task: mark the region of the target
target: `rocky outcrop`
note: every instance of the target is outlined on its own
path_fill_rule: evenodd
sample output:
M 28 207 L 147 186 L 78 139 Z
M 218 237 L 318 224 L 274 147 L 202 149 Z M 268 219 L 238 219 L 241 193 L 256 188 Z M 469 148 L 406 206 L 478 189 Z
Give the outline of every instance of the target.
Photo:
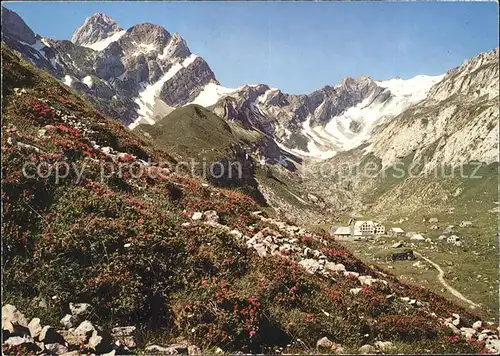
M 304 131 L 304 125 L 308 127 L 325 126 L 334 118 L 348 109 L 357 105 L 371 96 L 375 100 L 387 100 L 390 96 L 390 92 L 379 86 L 370 77 L 362 76 L 358 78 L 346 78 L 337 86 L 333 87 L 327 86 L 308 95 L 293 95 L 284 93 L 280 90 L 265 85 L 247 86 L 242 87 L 220 99 L 212 109 L 215 113 L 229 120 L 238 120 L 248 127 L 253 126 L 276 138 L 290 148 L 308 151 L 307 143 L 310 139 Z M 328 146 L 328 141 L 323 143 Z
M 42 327 L 40 318 L 34 318 L 28 323 L 27 318 L 15 306 L 7 304 L 2 307 L 2 324 L 3 340 L 2 349 L 5 354 L 23 354 L 34 353 L 44 355 L 77 355 L 83 353 L 101 354 L 110 356 L 136 353 L 140 336 L 136 326 L 125 326 L 115 327 L 110 330 L 106 330 L 86 319 L 81 319 L 92 306 L 85 303 L 71 303 L 69 307 L 75 320 L 83 320 L 73 327 L 64 324 L 62 329 L 46 325 Z M 141 347 L 147 351 L 152 351 L 164 354 L 174 354 L 201 355 L 201 350 L 196 346 L 185 342 L 165 346 L 151 345 Z
M 36 43 L 36 36 L 34 32 L 30 29 L 21 17 L 14 12 L 6 8 L 2 7 L 2 41 L 5 37 L 9 37 L 18 41 L 21 41 L 29 45 L 32 45 Z

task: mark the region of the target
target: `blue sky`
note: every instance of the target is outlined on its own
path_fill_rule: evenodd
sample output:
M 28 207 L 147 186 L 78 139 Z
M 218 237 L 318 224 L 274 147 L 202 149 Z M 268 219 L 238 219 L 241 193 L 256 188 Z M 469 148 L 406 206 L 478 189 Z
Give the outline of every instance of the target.
M 7 3 L 6 7 L 17 12 L 36 33 L 55 39 L 70 39 L 72 32 L 84 22 L 85 18 L 97 12 L 106 13 L 126 29 L 140 22 L 149 22 L 163 26 L 171 33 L 178 32 L 187 41 L 191 51 L 205 58 L 221 83 L 229 88 L 247 84 L 265 83 L 289 93 L 307 93 L 327 85 L 335 85 L 345 76 L 367 75 L 377 80 L 388 79 L 398 76 L 408 78 L 420 74 L 437 75 L 461 64 L 466 59 L 498 46 L 498 4 L 494 2 L 270 2 L 150 2 L 146 3 L 132 2 L 55 2 Z

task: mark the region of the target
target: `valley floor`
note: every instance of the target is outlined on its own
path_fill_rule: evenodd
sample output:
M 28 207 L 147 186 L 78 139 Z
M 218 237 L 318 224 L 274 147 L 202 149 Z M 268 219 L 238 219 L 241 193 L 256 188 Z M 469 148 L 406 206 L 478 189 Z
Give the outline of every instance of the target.
M 498 317 L 498 270 L 495 265 L 495 260 L 481 255 L 475 255 L 457 248 L 450 252 L 448 245 L 435 248 L 427 242 L 410 242 L 408 238 L 395 238 L 386 236 L 367 241 L 342 242 L 354 255 L 369 265 L 375 265 L 389 271 L 402 280 L 415 284 L 420 284 L 466 308 L 474 309 L 485 315 L 490 321 L 496 321 Z M 394 249 L 390 248 L 396 243 L 402 243 L 404 248 L 409 248 L 413 250 L 416 256 L 422 256 L 416 260 L 389 262 L 385 259 Z M 440 272 L 429 261 L 433 262 L 443 270 L 442 277 Z M 443 280 L 450 288 L 442 284 Z M 471 304 L 477 304 L 477 308 Z M 455 293 L 455 289 L 459 294 Z

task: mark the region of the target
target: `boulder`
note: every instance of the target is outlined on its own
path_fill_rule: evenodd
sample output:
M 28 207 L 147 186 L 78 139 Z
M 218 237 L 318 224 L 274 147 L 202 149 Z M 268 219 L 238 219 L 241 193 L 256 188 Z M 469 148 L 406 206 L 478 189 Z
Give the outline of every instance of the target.
M 477 340 L 480 341 L 484 341 L 488 339 L 488 335 L 486 334 L 481 334 L 483 333 L 479 334 Z
M 205 221 L 216 223 L 219 223 L 219 217 L 217 212 L 213 210 L 208 210 L 210 211 L 205 211 L 203 214 Z
M 90 312 L 92 308 L 90 304 L 86 303 L 69 303 L 70 312 L 75 319 L 84 319 L 89 316 Z
M 350 293 L 354 295 L 360 294 L 358 293 L 361 292 L 362 288 L 352 288 L 351 290 L 350 288 Z
M 433 217 L 434 218 L 430 218 L 428 221 L 429 223 L 434 224 L 439 222 L 439 220 L 437 218 Z
M 420 241 L 424 241 L 426 239 L 420 234 L 415 234 L 410 237 L 410 240 Z
M 341 344 L 335 343 L 333 343 L 332 347 L 330 349 L 331 353 L 334 354 L 343 354 L 344 352 L 344 350 Z
M 60 324 L 66 329 L 68 329 L 72 328 L 76 321 L 74 317 L 72 315 L 68 314 L 67 314 L 60 320 Z
M 384 353 L 390 352 L 396 349 L 392 342 L 388 341 L 378 341 L 374 343 L 374 346 Z
M 42 329 L 41 323 L 39 318 L 33 318 L 28 325 L 28 327 L 31 337 L 35 339 L 36 338 L 39 336 Z
M 462 335 L 467 339 L 471 339 L 476 334 L 476 330 L 472 328 L 470 328 L 462 327 L 460 330 Z
M 358 351 L 361 354 L 375 354 L 376 352 L 376 348 L 373 346 L 368 344 L 364 344 L 366 345 L 361 346 Z
M 195 212 L 192 216 L 192 220 L 197 221 L 197 220 L 201 220 L 203 216 L 204 215 L 200 212 Z
M 61 356 L 79 356 L 80 354 L 80 352 L 76 350 L 72 351 L 71 351 L 61 354 Z
M 56 330 L 56 329 L 48 325 L 42 328 L 38 336 L 39 341 L 45 343 L 43 344 L 59 343 L 64 344 L 64 339 Z
M 359 273 L 358 272 L 350 271 L 344 271 L 344 276 L 347 277 L 353 278 L 357 278 L 359 277 Z
M 188 355 L 193 356 L 199 356 L 203 354 L 200 348 L 194 345 L 190 345 L 189 347 L 188 345 Z
M 470 221 L 464 221 L 460 222 L 459 226 L 463 228 L 472 227 L 473 225 L 474 224 Z
M 244 236 L 243 235 L 240 231 L 236 230 L 232 230 L 227 233 L 227 235 L 228 235 L 235 238 L 240 239 Z
M 73 332 L 77 339 L 78 339 L 79 343 L 87 343 L 88 341 L 96 330 L 92 323 L 90 321 L 86 320 L 81 323 Z
M 73 346 L 80 346 L 82 343 L 79 338 L 74 332 L 74 328 L 69 330 L 58 330 L 58 332 L 64 339 L 66 343 L 65 344 Z
M 407 249 L 404 250 L 400 252 L 395 252 L 391 254 L 391 259 L 392 261 L 405 260 L 414 260 L 415 258 L 415 256 L 413 250 Z
M 443 231 L 443 234 L 450 234 L 454 232 L 454 227 L 456 226 L 450 225 Z
M 34 341 L 30 336 L 25 335 L 24 337 L 16 336 L 10 337 L 3 342 L 2 348 L 4 353 L 15 354 L 19 355 L 28 354 L 42 350 Z
M 92 349 L 97 353 L 101 354 L 109 352 L 112 350 L 112 341 L 110 335 L 106 333 L 94 329 L 91 336 L 88 341 L 88 348 Z
M 6 304 L 6 305 L 2 307 L 2 329 L 7 330 L 12 333 L 14 333 L 16 326 L 20 326 L 27 329 L 28 327 L 28 321 L 24 315 L 24 314 L 19 311 L 15 306 L 10 304 Z
M 258 243 L 252 246 L 256 250 L 257 254 L 261 257 L 266 257 L 267 255 L 267 249 L 265 245 L 260 243 Z
M 335 344 L 325 336 L 317 341 L 316 346 L 318 348 L 328 349 L 329 350 Z
M 301 260 L 298 264 L 305 268 L 307 272 L 313 274 L 322 269 L 322 265 L 316 260 L 314 259 L 303 259 L 305 260 Z

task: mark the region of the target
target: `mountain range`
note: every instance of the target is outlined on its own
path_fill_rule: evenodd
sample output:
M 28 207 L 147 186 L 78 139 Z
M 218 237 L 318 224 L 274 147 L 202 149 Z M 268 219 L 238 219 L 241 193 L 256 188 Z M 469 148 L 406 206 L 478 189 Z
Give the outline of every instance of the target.
M 105 14 L 93 14 L 73 34 L 71 41 L 50 39 L 36 35 L 18 15 L 7 9 L 3 9 L 4 39 L 9 46 L 18 50 L 29 60 L 48 71 L 67 85 L 86 94 L 104 112 L 133 128 L 140 123 L 153 123 L 168 114 L 175 108 L 191 104 L 199 104 L 228 120 L 237 120 L 247 127 L 253 127 L 274 138 L 282 147 L 302 156 L 316 158 L 328 158 L 338 153 L 358 146 L 371 135 L 373 128 L 400 114 L 408 107 L 425 99 L 432 86 L 442 81 L 445 75 L 431 77 L 422 75 L 406 80 L 398 78 L 384 81 L 376 81 L 366 76 L 344 79 L 337 86 L 327 86 L 310 94 L 292 95 L 266 85 L 246 85 L 231 90 L 220 85 L 205 59 L 190 52 L 185 40 L 177 33 L 171 34 L 160 26 L 147 23 L 136 25 L 126 30 Z M 444 100 L 443 89 L 439 95 L 433 95 L 435 99 Z
M 201 105 L 229 123 L 236 123 L 249 133 L 260 137 L 244 149 L 255 154 L 255 161 L 263 160 L 272 165 L 279 182 L 282 191 L 266 189 L 265 177 L 259 180 L 260 187 L 281 211 L 296 217 L 317 204 L 308 198 L 310 191 L 322 191 L 324 179 L 305 186 L 287 171 L 303 172 L 322 162 L 342 163 L 346 153 L 357 152 L 358 161 L 369 155 L 376 156 L 385 168 L 414 151 L 413 161 L 421 159 L 421 153 L 430 153 L 429 146 L 437 146 L 432 152 L 428 169 L 436 165 L 459 165 L 475 160 L 487 163 L 498 162 L 498 65 L 498 48 L 482 54 L 439 76 L 420 75 L 410 79 L 374 80 L 367 76 L 344 78 L 337 86 L 327 86 L 310 94 L 292 95 L 264 84 L 227 88 L 221 85 L 205 60 L 190 51 L 185 40 L 177 33 L 171 34 L 160 26 L 147 23 L 135 25 L 125 30 L 107 15 L 100 13 L 90 16 L 73 34 L 71 41 L 50 39 L 35 34 L 16 13 L 3 7 L 3 40 L 35 65 L 48 71 L 66 85 L 84 94 L 102 111 L 138 132 L 144 131 L 145 125 L 153 125 L 178 108 L 192 104 Z M 350 193 L 340 188 L 334 192 L 343 196 L 330 202 L 334 208 L 357 205 Z M 296 204 L 307 206 L 295 209 Z M 318 215 L 314 210 L 310 217 Z

